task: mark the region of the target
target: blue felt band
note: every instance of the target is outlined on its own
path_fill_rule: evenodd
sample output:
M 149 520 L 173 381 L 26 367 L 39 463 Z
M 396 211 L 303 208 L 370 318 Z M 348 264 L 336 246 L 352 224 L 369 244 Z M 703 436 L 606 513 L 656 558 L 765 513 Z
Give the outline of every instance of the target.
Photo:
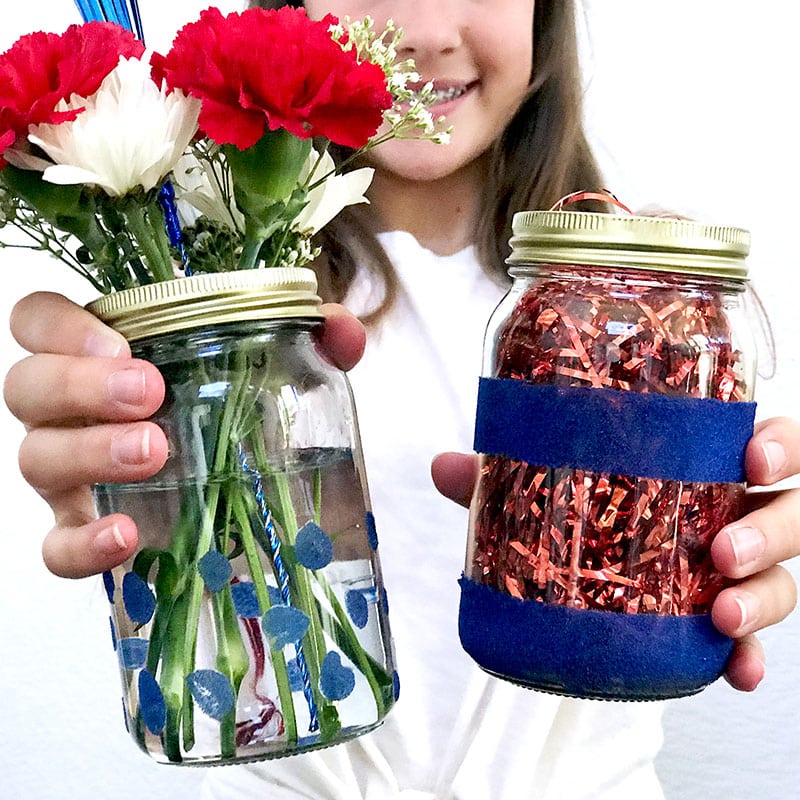
M 756 403 L 732 402 L 684 397 L 676 398 L 659 395 L 600 388 L 536 385 L 513 379 L 480 378 L 474 447 L 477 452 L 508 457 L 537 466 L 578 468 L 613 474 L 704 483 L 744 482 L 744 450 L 753 430 Z
M 584 698 L 631 700 L 663 699 L 696 693 L 721 675 L 733 649 L 733 641 L 715 630 L 709 615 L 667 616 L 576 609 L 529 600 L 523 601 L 462 577 L 459 630 L 462 646 L 482 668 L 494 674 L 532 688 Z

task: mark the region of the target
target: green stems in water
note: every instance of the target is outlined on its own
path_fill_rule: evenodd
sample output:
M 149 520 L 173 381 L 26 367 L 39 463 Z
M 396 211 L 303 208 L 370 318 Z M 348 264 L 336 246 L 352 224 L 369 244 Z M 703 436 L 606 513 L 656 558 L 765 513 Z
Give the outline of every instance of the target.
M 226 390 L 204 406 L 203 414 L 182 412 L 183 440 L 195 442 L 194 489 L 183 490 L 168 550 L 145 549 L 135 558 L 134 571 L 155 586 L 155 610 L 151 625 L 145 668 L 156 678 L 165 702 L 166 722 L 160 737 L 166 758 L 174 762 L 220 758 L 228 761 L 252 754 L 242 747 L 275 739 L 275 750 L 305 749 L 309 740 L 321 745 L 335 741 L 342 727 L 338 703 L 323 694 L 323 663 L 332 650 L 338 650 L 365 679 L 375 700 L 377 722 L 391 705 L 391 676 L 364 649 L 346 609 L 322 570 L 301 565 L 294 550 L 298 531 L 308 522 L 323 523 L 323 469 L 312 466 L 301 479 L 295 462 L 277 463 L 267 455 L 258 398 L 264 387 L 264 376 L 253 368 L 247 353 L 219 356 L 213 378 L 204 374 L 201 381 L 217 387 L 224 373 Z M 273 635 L 266 623 L 268 613 L 277 605 L 292 606 L 309 621 L 297 643 Z M 196 745 L 197 708 L 219 724 L 219 753 L 192 758 L 191 751 Z M 196 682 L 208 674 L 232 692 L 232 700 L 213 708 Z M 303 693 L 294 684 L 284 647 L 295 647 L 297 665 L 302 663 Z M 237 584 L 245 584 L 254 600 L 244 617 L 236 596 Z M 237 706 L 244 686 L 253 693 L 244 721 L 237 724 Z M 262 732 L 267 723 L 258 717 L 258 705 L 279 715 L 271 733 Z M 141 709 L 135 720 L 134 733 L 145 748 L 147 736 Z M 216 581 L 203 564 L 210 559 L 229 573 Z M 300 719 L 311 719 L 311 730 L 302 730 Z M 275 527 L 265 531 L 265 514 Z M 265 697 L 271 684 L 275 702 Z M 182 398 L 175 397 L 176 408 L 182 408 Z M 206 368 L 189 366 L 189 372 Z

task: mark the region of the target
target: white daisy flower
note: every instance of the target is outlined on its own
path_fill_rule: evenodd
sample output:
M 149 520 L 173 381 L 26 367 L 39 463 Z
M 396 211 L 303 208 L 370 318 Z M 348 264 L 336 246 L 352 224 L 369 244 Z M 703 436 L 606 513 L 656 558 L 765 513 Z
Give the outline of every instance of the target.
M 165 86 L 159 87 L 152 81 L 148 53 L 141 59 L 121 58 L 119 64 L 104 80 L 96 93 L 87 99 L 73 94 L 68 103 L 63 101 L 57 110 L 85 108 L 73 122 L 32 126 L 28 137 L 30 142 L 40 147 L 55 163 L 44 170 L 43 179 L 56 184 L 95 184 L 113 196 L 122 196 L 139 187 L 147 191 L 159 185 L 181 156 L 197 130 L 200 101 L 186 96 L 180 91 L 168 92 Z
M 321 156 L 312 149 L 298 181 L 302 184 L 311 174 L 311 186 L 317 182 L 316 176 L 328 176 L 308 193 L 307 204 L 296 218 L 292 226 L 293 230 L 311 235 L 322 228 L 346 206 L 369 202 L 364 195 L 371 182 L 374 172 L 373 168 L 362 168 L 338 175 L 333 173 L 334 165 L 332 157 L 325 151 Z

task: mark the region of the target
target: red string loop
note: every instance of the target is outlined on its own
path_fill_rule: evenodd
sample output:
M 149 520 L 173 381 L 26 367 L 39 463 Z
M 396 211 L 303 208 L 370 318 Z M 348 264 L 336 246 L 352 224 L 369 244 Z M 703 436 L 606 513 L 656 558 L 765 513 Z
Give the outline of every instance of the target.
M 549 210 L 552 211 L 562 211 L 566 205 L 585 200 L 594 200 L 609 203 L 617 207 L 628 214 L 633 215 L 633 212 L 629 208 L 616 198 L 614 194 L 607 190 L 603 189 L 598 191 L 578 191 L 568 194 L 555 203 Z

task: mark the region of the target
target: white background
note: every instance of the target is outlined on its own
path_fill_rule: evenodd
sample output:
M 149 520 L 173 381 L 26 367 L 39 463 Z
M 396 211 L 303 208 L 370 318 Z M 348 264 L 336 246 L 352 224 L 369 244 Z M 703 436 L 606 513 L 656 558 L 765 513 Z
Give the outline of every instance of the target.
M 785 414 L 800 417 L 800 362 L 796 335 L 800 264 L 798 201 L 800 168 L 797 152 L 797 33 L 800 28 L 800 6 L 778 0 L 584 0 L 582 15 L 589 129 L 609 187 L 632 208 L 655 204 L 712 222 L 739 225 L 752 230 L 751 274 L 767 308 L 778 344 L 777 374 L 759 385 L 759 417 Z M 39 552 L 42 535 L 52 525 L 49 511 L 18 475 L 15 456 L 22 430 L 2 406 L 0 414 L 0 544 L 3 556 L 0 576 L 0 797 L 23 800 L 194 797 L 202 771 L 158 766 L 137 751 L 123 730 L 117 669 L 110 645 L 105 598 L 96 578 L 73 582 L 52 578 L 42 565 Z M 669 703 L 666 715 L 666 743 L 658 764 L 668 800 L 704 798 L 791 800 L 800 792 L 800 698 L 796 677 L 800 663 L 800 612 L 765 633 L 769 675 L 754 695 L 737 694 L 721 681 L 696 697 Z M 8 335 L 6 321 L 14 300 L 37 288 L 64 292 L 80 303 L 92 298 L 91 288 L 43 255 L 0 250 L 0 375 L 22 354 Z M 37 29 L 59 31 L 79 18 L 70 0 L 28 0 L 5 9 L 0 46 L 4 50 L 20 34 Z M 140 0 L 149 45 L 164 49 L 176 28 L 207 4 L 201 0 Z M 788 566 L 800 578 L 800 564 Z

